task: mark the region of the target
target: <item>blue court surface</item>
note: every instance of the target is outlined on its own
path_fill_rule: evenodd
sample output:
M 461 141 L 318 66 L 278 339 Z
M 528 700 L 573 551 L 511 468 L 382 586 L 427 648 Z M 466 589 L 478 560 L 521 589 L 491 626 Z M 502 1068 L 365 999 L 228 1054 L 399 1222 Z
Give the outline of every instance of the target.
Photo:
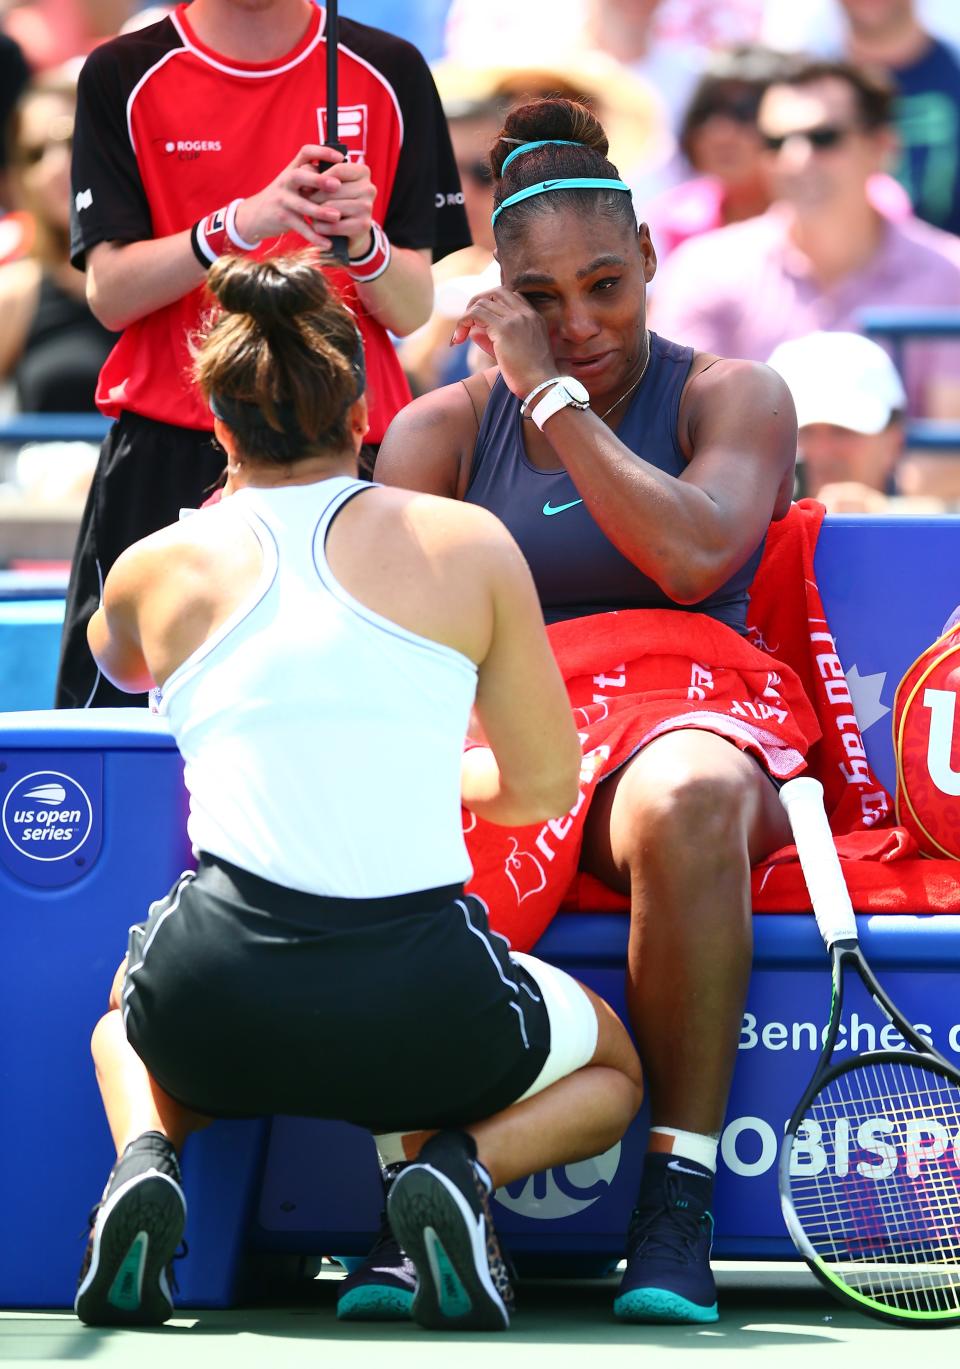
M 411 1324 L 338 1324 L 333 1311 L 337 1275 L 326 1269 L 291 1296 L 232 1311 L 182 1311 L 162 1329 L 147 1331 L 92 1330 L 64 1311 L 0 1311 L 0 1363 L 7 1365 L 93 1364 L 98 1369 L 166 1369 L 172 1362 L 180 1369 L 222 1364 L 230 1369 L 284 1369 L 288 1366 L 382 1366 L 386 1369 L 455 1364 L 466 1369 L 496 1360 L 498 1369 L 536 1365 L 554 1369 L 629 1366 L 656 1369 L 691 1364 L 764 1369 L 775 1362 L 778 1369 L 810 1365 L 813 1350 L 817 1369 L 907 1366 L 921 1354 L 952 1364 L 960 1348 L 960 1327 L 922 1333 L 872 1320 L 833 1302 L 801 1264 L 788 1263 L 717 1262 L 721 1320 L 708 1327 L 627 1326 L 614 1320 L 610 1309 L 617 1279 L 523 1281 L 518 1290 L 518 1308 L 510 1331 L 498 1334 L 441 1334 L 424 1331 Z

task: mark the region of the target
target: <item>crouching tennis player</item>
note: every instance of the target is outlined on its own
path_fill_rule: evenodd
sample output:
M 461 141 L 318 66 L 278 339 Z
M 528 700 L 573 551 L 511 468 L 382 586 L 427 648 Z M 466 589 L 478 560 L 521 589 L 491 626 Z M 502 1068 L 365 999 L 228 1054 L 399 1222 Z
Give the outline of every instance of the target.
M 101 669 L 122 689 L 162 688 L 162 706 L 186 763 L 190 834 L 199 861 L 135 928 L 92 1048 L 118 1158 L 94 1215 L 75 1306 L 87 1324 L 161 1324 L 172 1312 L 168 1271 L 186 1221 L 176 1152 L 202 1119 L 281 1113 L 348 1120 L 378 1132 L 428 1132 L 429 1139 L 391 1187 L 390 1223 L 417 1270 L 414 1317 L 428 1328 L 499 1329 L 509 1325 L 511 1290 L 488 1211 L 492 1187 L 606 1150 L 623 1134 L 641 1103 L 640 1066 L 625 1029 L 607 1005 L 562 972 L 509 948 L 488 930 L 485 906 L 462 890 L 469 873 L 459 803 L 485 818 L 516 825 L 560 816 L 575 803 L 581 753 L 527 566 L 500 522 L 479 507 L 359 482 L 356 458 L 367 427 L 362 348 L 351 315 L 331 296 L 315 263 L 304 257 L 260 261 L 222 257 L 208 275 L 218 305 L 198 343 L 194 368 L 228 458 L 229 497 L 131 547 L 110 571 L 88 638 Z M 473 705 L 488 744 L 462 751 Z

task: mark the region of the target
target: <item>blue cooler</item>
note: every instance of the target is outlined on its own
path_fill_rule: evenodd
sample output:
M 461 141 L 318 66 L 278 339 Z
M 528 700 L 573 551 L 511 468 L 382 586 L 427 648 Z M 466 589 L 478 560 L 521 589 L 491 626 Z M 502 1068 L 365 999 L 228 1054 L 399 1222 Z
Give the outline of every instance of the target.
M 101 1192 L 114 1155 L 102 1111 L 89 1048 L 90 1031 L 105 1010 L 114 972 L 126 949 L 127 930 L 193 861 L 185 830 L 186 801 L 180 758 L 164 722 L 144 709 L 0 713 L 0 1083 L 4 1104 L 4 1125 L 0 1131 L 0 1169 L 5 1177 L 0 1267 L 0 1306 L 71 1305 L 86 1236 L 87 1214 Z M 257 1173 L 264 1128 L 262 1123 L 220 1123 L 192 1140 L 185 1167 L 191 1253 L 179 1277 L 182 1299 L 194 1305 L 224 1305 L 231 1300 L 247 1216 L 250 1184 Z

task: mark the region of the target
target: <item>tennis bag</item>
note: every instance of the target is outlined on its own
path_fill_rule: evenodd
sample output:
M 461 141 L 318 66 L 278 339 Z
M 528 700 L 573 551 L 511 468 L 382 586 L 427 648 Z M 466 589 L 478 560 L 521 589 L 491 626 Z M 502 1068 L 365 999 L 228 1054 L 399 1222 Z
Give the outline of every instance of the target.
M 953 615 L 943 634 L 912 663 L 897 688 L 893 712 L 893 740 L 897 771 L 896 812 L 898 822 L 913 834 L 923 854 L 936 858 L 949 857 L 960 861 L 960 613 Z

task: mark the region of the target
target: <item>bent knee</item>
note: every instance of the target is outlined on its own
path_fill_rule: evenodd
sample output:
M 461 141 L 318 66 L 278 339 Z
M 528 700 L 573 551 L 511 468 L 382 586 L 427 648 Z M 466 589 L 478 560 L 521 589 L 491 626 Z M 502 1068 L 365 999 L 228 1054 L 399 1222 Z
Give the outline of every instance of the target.
M 706 855 L 714 849 L 729 855 L 738 848 L 746 849 L 747 834 L 756 802 L 751 777 L 734 771 L 704 774 L 688 768 L 676 767 L 655 786 L 647 780 L 630 795 L 630 810 L 626 815 L 631 845 L 636 852 L 673 859 L 683 856 Z

